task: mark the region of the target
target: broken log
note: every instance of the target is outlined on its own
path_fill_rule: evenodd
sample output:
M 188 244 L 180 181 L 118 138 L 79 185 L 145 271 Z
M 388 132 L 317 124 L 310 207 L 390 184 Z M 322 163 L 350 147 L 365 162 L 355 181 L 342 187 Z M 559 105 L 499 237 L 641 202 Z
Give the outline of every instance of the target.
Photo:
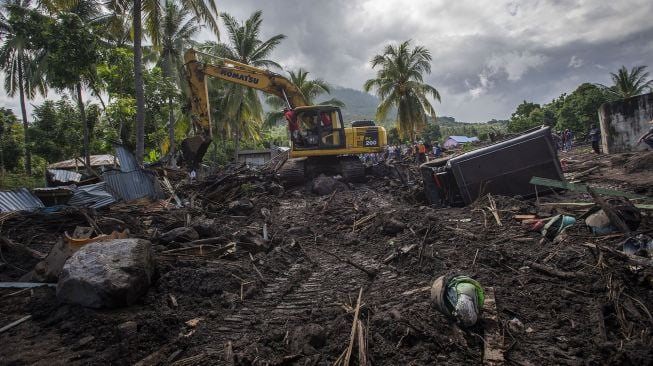
M 597 194 L 594 189 L 588 186 L 587 190 L 594 200 L 602 209 L 613 225 L 622 232 L 626 234 L 632 232 L 628 226 L 619 216 L 612 206 L 606 202 L 599 196 Z
M 549 275 L 563 279 L 571 279 L 580 277 L 584 277 L 587 275 L 581 272 L 569 272 L 563 271 L 547 266 L 535 262 L 531 262 L 527 264 L 532 268 L 539 271 Z
M 47 256 L 42 253 L 32 249 L 20 244 L 14 242 L 6 237 L 0 236 L 0 246 L 3 245 L 10 249 L 20 252 L 29 256 L 33 258 L 41 260 Z

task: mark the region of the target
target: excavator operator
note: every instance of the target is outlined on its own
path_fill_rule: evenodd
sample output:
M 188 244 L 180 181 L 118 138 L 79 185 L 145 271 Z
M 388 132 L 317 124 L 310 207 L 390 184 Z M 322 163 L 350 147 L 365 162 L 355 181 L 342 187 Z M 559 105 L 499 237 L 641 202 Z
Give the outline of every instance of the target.
M 296 143 L 300 143 L 299 126 L 295 113 L 292 109 L 284 108 L 283 112 L 286 119 L 288 123 L 288 129 L 290 132 L 292 141 Z

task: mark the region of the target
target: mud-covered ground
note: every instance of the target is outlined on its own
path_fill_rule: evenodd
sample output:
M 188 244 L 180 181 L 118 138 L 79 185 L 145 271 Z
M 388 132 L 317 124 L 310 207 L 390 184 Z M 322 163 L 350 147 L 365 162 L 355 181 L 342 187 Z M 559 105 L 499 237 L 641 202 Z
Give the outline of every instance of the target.
M 526 365 L 645 364 L 653 363 L 653 318 L 652 265 L 634 262 L 617 251 L 622 235 L 594 236 L 579 222 L 554 242 L 542 240 L 541 234 L 527 231 L 513 216 L 517 214 L 552 215 L 561 212 L 579 217 L 588 207 L 544 205 L 557 202 L 591 202 L 589 196 L 568 192 L 528 200 L 494 197 L 502 225 L 491 215 L 486 197 L 468 208 L 429 209 L 419 199 L 419 188 L 404 186 L 399 179 L 370 176 L 369 182 L 328 196 L 314 195 L 308 186 L 286 191 L 265 178 L 256 178 L 243 170 L 210 178 L 222 180 L 220 189 L 206 181 L 176 190 L 195 207 L 169 210 L 124 205 L 90 214 L 103 230 L 129 228 L 133 236 L 151 239 L 155 247 L 158 277 L 140 304 L 113 310 L 94 310 L 58 303 L 53 288 L 0 289 L 0 327 L 31 314 L 31 319 L 0 334 L 0 364 L 62 364 L 289 365 L 333 365 L 349 344 L 355 303 L 362 288 L 361 320 L 365 327 L 368 363 L 378 365 L 482 364 L 487 332 L 482 321 L 475 329 L 461 330 L 430 307 L 428 292 L 416 290 L 429 285 L 436 276 L 447 273 L 463 273 L 473 277 L 496 293 L 499 345 L 508 364 Z M 585 151 L 560 155 L 568 161 L 569 179 L 587 181 L 597 186 L 652 195 L 651 165 L 635 170 L 627 162 L 646 161 L 641 155 L 597 158 Z M 48 214 L 16 214 L 2 218 L 1 235 L 44 253 L 67 231 L 88 221 L 77 211 Z M 159 234 L 188 223 L 204 238 L 221 238 L 213 244 L 197 247 L 184 243 L 159 244 Z M 3 247 L 0 280 L 15 281 L 38 261 Z M 252 199 L 253 209 L 229 209 L 229 202 L 242 198 Z M 653 218 L 648 210 L 638 231 L 653 234 Z M 235 242 L 235 251 L 218 250 Z M 359 364 L 356 346 L 351 364 Z M 261 241 L 265 227 L 269 241 Z

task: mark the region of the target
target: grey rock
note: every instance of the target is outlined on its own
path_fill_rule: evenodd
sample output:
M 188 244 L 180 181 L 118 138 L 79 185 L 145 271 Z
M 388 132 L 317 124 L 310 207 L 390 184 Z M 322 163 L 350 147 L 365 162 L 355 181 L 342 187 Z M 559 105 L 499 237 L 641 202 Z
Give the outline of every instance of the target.
M 199 239 L 199 234 L 194 228 L 190 227 L 179 227 L 162 234 L 159 239 L 161 243 L 166 244 L 174 241 L 177 242 L 187 242 Z
M 150 241 L 139 239 L 119 239 L 109 241 L 92 243 L 85 245 L 70 257 L 64 266 L 57 285 L 57 297 L 61 302 L 79 305 L 92 308 L 112 308 L 134 304 L 149 288 L 154 272 L 155 265 Z
M 322 175 L 312 181 L 312 191 L 319 195 L 328 195 L 334 192 L 339 191 L 344 191 L 348 190 L 348 186 L 344 183 L 333 178 Z
M 229 211 L 234 214 L 245 215 L 250 214 L 254 208 L 254 204 L 251 200 L 247 199 L 240 199 L 240 200 L 229 202 Z

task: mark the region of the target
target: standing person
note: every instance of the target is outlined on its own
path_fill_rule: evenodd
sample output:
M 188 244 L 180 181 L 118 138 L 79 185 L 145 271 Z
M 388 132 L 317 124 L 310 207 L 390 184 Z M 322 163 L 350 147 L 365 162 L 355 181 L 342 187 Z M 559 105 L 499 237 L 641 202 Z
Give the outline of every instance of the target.
M 563 153 L 565 151 L 566 151 L 567 142 L 566 141 L 567 136 L 566 131 L 566 130 L 561 132 L 562 148 Z
M 572 147 L 573 137 L 573 133 L 568 129 L 567 128 L 565 132 L 566 140 L 566 147 L 565 147 L 567 151 L 571 151 Z
M 594 153 L 599 154 L 600 154 L 599 146 L 600 136 L 600 130 L 595 126 L 597 125 L 592 125 L 588 135 L 589 140 L 590 139 Z
M 649 120 L 650 127 L 648 132 L 641 136 L 639 140 L 638 139 L 638 144 L 642 142 L 646 143 L 652 150 L 653 148 L 653 120 L 652 118 L 650 122 Z
M 295 113 L 292 109 L 286 108 L 284 108 L 283 113 L 284 111 L 284 116 L 286 119 L 288 123 L 288 129 L 291 135 L 291 140 L 294 142 L 298 142 L 299 138 L 299 125 L 297 121 Z
M 426 160 L 426 147 L 422 141 L 419 141 L 418 145 L 417 146 L 417 162 L 420 163 L 420 164 L 425 162 Z
M 401 160 L 402 150 L 402 146 L 400 145 L 395 145 L 395 157 L 397 161 L 399 161 Z

